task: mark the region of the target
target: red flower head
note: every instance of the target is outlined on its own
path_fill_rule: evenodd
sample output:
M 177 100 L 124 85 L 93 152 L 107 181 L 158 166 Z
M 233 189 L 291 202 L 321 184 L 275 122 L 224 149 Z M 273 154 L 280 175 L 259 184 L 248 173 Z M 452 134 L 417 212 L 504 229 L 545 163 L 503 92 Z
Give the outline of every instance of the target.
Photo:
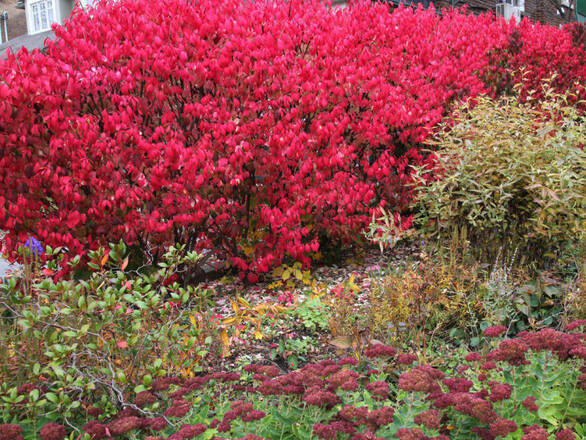
M 381 344 L 376 344 L 369 349 L 364 352 L 365 356 L 369 358 L 388 357 L 394 357 L 397 351 L 392 347 Z
M 426 365 L 422 365 L 402 374 L 399 378 L 398 388 L 407 391 L 417 391 L 429 393 L 438 392 L 440 388 L 436 381 L 436 380 L 444 378 L 444 374 L 430 366 Z
M 556 433 L 556 440 L 574 440 L 576 439 L 576 435 L 570 428 L 566 428 Z
M 474 395 L 466 393 L 456 393 L 454 397 L 454 409 L 457 411 L 475 418 L 483 423 L 490 423 L 497 419 L 497 415 L 493 408 L 492 403 Z
M 528 362 L 525 357 L 525 355 L 529 348 L 526 343 L 521 340 L 515 339 L 502 340 L 498 349 L 491 352 L 485 357 L 489 360 L 500 361 L 505 361 L 512 365 L 517 366 L 527 364 Z
M 193 439 L 206 431 L 207 429 L 205 425 L 201 423 L 194 425 L 189 425 L 185 424 L 181 426 L 180 430 L 177 432 L 184 440 Z
M 549 435 L 545 429 L 536 424 L 523 428 L 524 436 L 523 434 L 522 440 L 549 440 Z
M 157 397 L 152 393 L 148 391 L 144 391 L 139 393 L 135 396 L 135 403 L 138 407 L 143 408 L 148 405 L 154 403 L 157 399 Z
M 40 436 L 41 440 L 63 440 L 66 436 L 66 430 L 64 426 L 56 423 L 48 423 L 41 428 L 40 432 Z
M 87 415 L 94 417 L 97 417 L 103 413 L 103 410 L 97 407 L 91 407 L 86 410 Z
M 498 337 L 505 333 L 508 329 L 504 326 L 493 326 L 486 328 L 484 331 L 484 335 L 487 337 L 493 338 Z
M 176 385 L 180 383 L 179 379 L 177 378 L 165 377 L 167 378 L 162 378 L 156 379 L 153 383 L 151 387 L 153 392 L 154 391 L 164 391 L 168 389 L 171 384 L 176 384 Z
M 339 403 L 340 403 L 340 398 L 333 393 L 327 390 L 326 390 L 313 387 L 307 390 L 303 398 L 304 401 L 311 405 L 318 406 L 323 406 L 327 408 L 330 408 Z
M 155 417 L 157 418 L 147 419 L 147 420 L 144 426 L 149 428 L 154 431 L 160 431 L 167 427 L 168 423 L 166 419 L 162 417 Z
M 94 420 L 89 422 L 82 427 L 83 431 L 89 435 L 92 440 L 100 440 L 108 436 L 106 429 L 107 429 L 106 425 L 100 423 Z
M 355 407 L 351 405 L 344 405 L 338 413 L 338 417 L 344 420 L 349 422 L 353 422 L 357 425 L 362 425 L 366 423 L 368 414 L 368 409 L 365 407 Z
M 241 418 L 243 422 L 249 422 L 263 419 L 266 415 L 266 413 L 262 411 L 257 410 L 253 410 L 243 415 L 242 414 Z
M 349 391 L 355 391 L 358 387 L 358 382 L 359 374 L 354 371 L 350 370 L 342 370 L 337 372 L 331 376 L 327 380 L 328 386 L 328 390 L 335 392 L 338 387 L 344 390 Z
M 401 353 L 397 356 L 396 362 L 400 365 L 410 365 L 416 361 L 418 357 L 414 355 L 409 353 Z
M 358 360 L 356 358 L 350 357 L 346 357 L 339 360 L 338 363 L 339 366 L 350 365 L 356 365 L 358 364 Z
M 510 433 L 515 432 L 518 428 L 517 424 L 514 421 L 501 418 L 490 424 L 489 430 L 490 434 L 496 437 L 500 437 L 504 438 Z
M 393 422 L 394 411 L 392 407 L 385 406 L 377 410 L 369 411 L 367 418 L 367 423 L 370 430 L 374 432 L 381 426 L 385 426 Z
M 142 422 L 140 418 L 135 416 L 129 416 L 116 419 L 110 422 L 107 427 L 111 434 L 117 436 L 125 434 L 129 432 L 142 426 Z
M 375 381 L 366 385 L 366 389 L 374 396 L 380 399 L 384 399 L 388 398 L 388 394 L 389 386 L 385 381 Z
M 536 402 L 536 398 L 532 396 L 528 396 L 527 398 L 523 400 L 522 405 L 523 407 L 532 412 L 537 412 L 539 408 L 538 407 L 535 403 Z
M 575 320 L 577 321 L 570 322 L 570 323 L 566 325 L 565 330 L 568 332 L 570 332 L 578 328 L 582 327 L 586 328 L 586 320 Z
M 467 355 L 466 354 L 465 360 L 469 362 L 478 362 L 482 360 L 483 359 L 481 355 L 479 353 L 475 352 L 472 352 Z
M 504 384 L 493 381 L 488 383 L 491 393 L 489 398 L 491 402 L 495 402 L 503 400 L 510 398 L 511 393 L 512 389 L 512 386 L 508 384 Z
M 325 424 L 318 423 L 313 426 L 313 433 L 319 438 L 326 440 L 337 440 L 337 432 L 333 426 Z
M 171 406 L 166 410 L 164 411 L 164 415 L 168 417 L 184 417 L 190 410 L 191 404 L 186 401 L 180 401 L 178 402 L 174 401 L 172 406 Z
M 400 440 L 428 440 L 428 438 L 420 429 L 414 428 L 399 428 L 394 436 Z
M 0 440 L 24 440 L 23 436 L 21 435 L 23 428 L 16 424 L 0 424 Z
M 422 425 L 430 429 L 436 430 L 440 428 L 441 415 L 438 410 L 431 409 L 422 412 L 417 415 L 414 420 L 416 424 Z
M 445 385 L 453 392 L 468 392 L 473 385 L 472 381 L 461 378 L 450 378 L 442 380 Z

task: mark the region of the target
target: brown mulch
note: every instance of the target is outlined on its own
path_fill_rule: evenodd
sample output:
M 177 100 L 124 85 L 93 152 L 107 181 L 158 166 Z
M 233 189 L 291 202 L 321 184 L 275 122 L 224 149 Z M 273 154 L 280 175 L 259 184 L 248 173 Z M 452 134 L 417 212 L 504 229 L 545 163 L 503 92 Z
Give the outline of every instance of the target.
M 355 283 L 360 289 L 357 299 L 358 303 L 368 297 L 374 280 L 382 277 L 392 269 L 416 257 L 419 252 L 416 245 L 411 243 L 386 251 L 383 255 L 378 248 L 369 249 L 361 255 L 347 255 L 341 263 L 319 266 L 311 270 L 312 281 L 315 280 L 314 287 L 298 282 L 293 288 L 275 287 L 276 278 L 252 285 L 230 278 L 224 278 L 200 284 L 200 288 L 211 290 L 213 301 L 215 305 L 210 313 L 221 326 L 222 321 L 234 315 L 231 301 L 239 296 L 247 300 L 252 307 L 260 303 L 278 304 L 290 307 L 309 298 L 315 285 L 326 295 L 333 289 L 342 285 L 352 277 Z M 309 338 L 316 343 L 304 354 L 302 363 L 315 362 L 326 358 L 339 357 L 341 352 L 329 343 L 331 335 L 323 332 L 308 332 L 301 323 L 280 320 L 276 316 L 271 329 L 271 336 L 259 340 L 255 338 L 252 329 L 244 330 L 238 337 L 230 336 L 230 355 L 226 357 L 219 356 L 217 352 L 208 357 L 213 369 L 230 369 L 240 364 L 248 363 L 275 364 L 285 371 L 288 366 L 280 354 L 271 360 L 271 353 L 281 340 L 294 339 L 301 340 Z

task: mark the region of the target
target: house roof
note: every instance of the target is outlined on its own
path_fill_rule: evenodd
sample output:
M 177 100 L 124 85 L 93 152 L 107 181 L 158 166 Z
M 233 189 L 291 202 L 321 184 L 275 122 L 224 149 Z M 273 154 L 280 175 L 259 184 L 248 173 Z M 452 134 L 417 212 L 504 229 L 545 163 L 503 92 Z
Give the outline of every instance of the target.
M 4 56 L 8 48 L 14 53 L 17 53 L 22 47 L 26 47 L 29 52 L 35 49 L 43 49 L 45 40 L 48 38 L 54 41 L 55 37 L 55 33 L 51 30 L 32 35 L 22 35 L 6 42 L 7 43 L 0 44 L 0 57 Z

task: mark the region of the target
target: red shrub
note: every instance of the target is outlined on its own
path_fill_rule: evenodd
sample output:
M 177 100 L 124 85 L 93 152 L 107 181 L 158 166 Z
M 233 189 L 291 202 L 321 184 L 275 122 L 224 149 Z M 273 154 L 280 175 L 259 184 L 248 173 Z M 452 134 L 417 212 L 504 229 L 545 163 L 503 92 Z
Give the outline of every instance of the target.
M 529 87 L 556 70 L 558 86 L 567 87 L 576 79 L 584 79 L 584 52 L 571 50 L 572 36 L 562 30 L 524 22 L 519 28 L 488 16 L 467 16 L 455 11 L 438 16 L 434 11 L 399 8 L 389 14 L 386 6 L 360 2 L 335 13 L 317 0 L 281 2 L 243 2 L 239 0 L 163 0 L 156 2 L 131 1 L 107 3 L 90 14 L 77 10 L 64 28 L 56 28 L 57 42 L 49 42 L 47 54 L 23 52 L 0 62 L 0 230 L 8 231 L 4 251 L 11 252 L 32 233 L 45 244 L 66 246 L 71 253 L 80 253 L 120 239 L 149 248 L 156 258 L 170 242 L 186 243 L 191 249 L 213 249 L 252 280 L 289 257 L 307 263 L 322 242 L 354 242 L 376 208 L 384 206 L 397 213 L 405 210 L 410 200 L 410 165 L 420 165 L 427 160 L 420 150 L 432 127 L 448 113 L 453 100 L 503 88 L 501 82 L 514 76 L 513 68 L 530 67 Z

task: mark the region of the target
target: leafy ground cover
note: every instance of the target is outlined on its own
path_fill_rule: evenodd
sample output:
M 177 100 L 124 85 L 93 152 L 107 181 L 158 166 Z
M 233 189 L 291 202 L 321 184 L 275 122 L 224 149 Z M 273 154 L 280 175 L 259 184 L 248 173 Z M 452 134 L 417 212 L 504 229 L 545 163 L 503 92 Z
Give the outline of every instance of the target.
M 564 426 L 569 422 L 581 432 L 586 416 L 583 410 L 586 403 L 585 376 L 575 366 L 582 365 L 586 355 L 581 341 L 583 334 L 558 332 L 550 330 L 524 334 L 517 339 L 500 339 L 505 327 L 488 327 L 484 333 L 487 339 L 493 339 L 485 353 L 470 352 L 445 372 L 428 364 L 418 363 L 415 355 L 398 352 L 387 346 L 378 343 L 365 352 L 366 362 L 358 362 L 354 357 L 311 364 L 288 374 L 271 365 L 247 364 L 240 373 L 219 372 L 184 380 L 168 377 L 155 380 L 148 389 L 135 395 L 134 405 L 121 411 L 110 421 L 96 419 L 87 423 L 82 429 L 93 438 L 119 437 L 138 438 L 184 438 L 307 439 L 313 438 L 330 439 L 344 438 L 365 439 L 389 438 L 410 439 L 468 439 L 474 433 L 482 438 L 506 438 L 509 434 L 526 439 L 549 439 L 547 428 L 556 430 L 555 439 L 576 439 L 576 433 Z M 48 423 L 41 432 L 41 438 L 63 438 L 64 427 Z M 576 321 L 567 328 L 578 330 L 586 321 Z M 101 412 L 91 407 L 88 411 L 95 416 Z M 163 411 L 164 416 L 154 417 L 154 411 Z M 14 424 L 12 432 L 20 432 Z
M 182 287 L 171 279 L 181 265 L 197 256 L 180 248 L 171 248 L 162 266 L 146 275 L 128 269 L 127 248 L 122 244 L 112 245 L 109 252 L 92 252 L 92 274 L 84 280 L 52 280 L 51 259 L 44 269 L 31 270 L 25 278 L 12 278 L 1 286 L 3 311 L 2 413 L 4 438 L 74 438 L 84 433 L 89 438 L 294 438 L 528 438 L 583 438 L 584 420 L 584 321 L 570 321 L 581 313 L 575 285 L 550 278 L 542 286 L 548 293 L 527 290 L 532 281 L 520 278 L 494 283 L 495 269 L 459 267 L 451 271 L 433 260 L 414 242 L 405 242 L 383 255 L 377 249 L 362 255 L 352 255 L 337 266 L 323 266 L 309 276 L 290 267 L 275 272 L 272 283 L 250 286 L 226 278 L 197 287 Z M 565 333 L 546 327 L 565 325 Z M 517 335 L 519 324 L 528 330 Z M 534 303 L 541 294 L 548 300 Z M 58 250 L 48 248 L 48 253 L 58 255 Z M 563 292 L 567 302 L 558 301 Z

